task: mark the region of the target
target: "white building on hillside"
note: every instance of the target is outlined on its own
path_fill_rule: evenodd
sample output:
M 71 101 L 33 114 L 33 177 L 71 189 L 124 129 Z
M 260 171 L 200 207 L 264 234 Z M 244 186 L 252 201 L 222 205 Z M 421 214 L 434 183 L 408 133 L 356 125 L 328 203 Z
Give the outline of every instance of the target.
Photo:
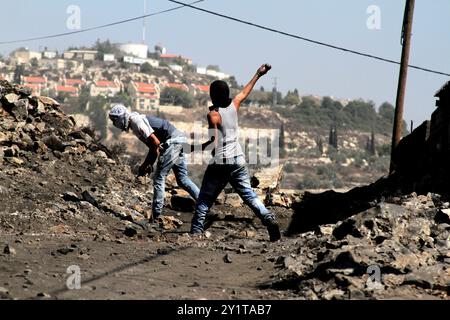
M 42 53 L 42 57 L 44 58 L 51 59 L 55 59 L 57 56 L 57 52 L 55 51 L 45 51 Z
M 117 45 L 118 49 L 128 54 L 139 58 L 146 59 L 148 54 L 148 46 L 144 44 L 137 44 L 129 43 L 127 44 L 119 44 Z
M 42 54 L 39 52 L 32 51 L 28 50 L 20 50 L 14 52 L 13 57 L 16 60 L 17 64 L 30 63 L 31 59 L 35 58 L 38 60 L 40 60 L 42 58 Z
M 71 50 L 64 52 L 63 57 L 65 59 L 72 59 L 91 60 L 89 61 L 95 60 L 95 58 L 98 53 L 98 51 L 94 50 Z

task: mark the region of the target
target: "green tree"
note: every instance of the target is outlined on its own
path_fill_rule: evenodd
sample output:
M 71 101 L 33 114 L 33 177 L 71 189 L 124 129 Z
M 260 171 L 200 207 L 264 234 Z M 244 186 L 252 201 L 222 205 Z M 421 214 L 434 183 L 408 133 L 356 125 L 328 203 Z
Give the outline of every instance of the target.
M 97 40 L 93 47 L 94 50 L 98 51 L 96 59 L 98 60 L 102 60 L 105 53 L 106 54 L 114 54 L 116 58 L 118 58 L 123 57 L 124 53 L 115 45 L 111 43 L 108 38 L 106 41 L 101 42 L 99 38 Z
M 147 74 L 151 74 L 153 70 L 153 67 L 147 62 L 143 63 L 140 67 L 140 72 L 143 73 Z
M 394 117 L 395 109 L 393 105 L 387 102 L 384 102 L 379 108 L 378 113 L 382 119 L 386 120 L 389 123 L 393 123 L 394 121 Z
M 132 99 L 128 94 L 124 92 L 120 92 L 113 97 L 109 98 L 110 102 L 113 103 L 117 103 L 122 104 L 126 106 L 131 106 L 132 104 Z
M 227 80 L 227 81 L 229 84 L 230 88 L 238 88 L 239 86 L 235 77 L 234 76 L 230 76 Z
M 106 106 L 108 102 L 106 98 L 100 95 L 92 98 L 90 102 L 89 112 L 89 116 L 91 121 L 94 125 L 95 129 L 99 132 L 101 139 L 106 138 L 107 128 L 107 117 Z
M 220 72 L 220 67 L 217 65 L 208 65 L 207 68 L 207 70 L 213 70 L 219 72 Z
M 371 134 L 371 138 L 367 137 L 366 150 L 369 154 L 369 155 L 374 156 L 376 155 L 376 147 L 375 134 L 373 130 L 372 130 Z
M 132 64 L 124 61 L 123 60 L 120 64 L 120 68 L 122 69 L 126 69 L 127 70 L 131 68 L 132 66 Z
M 261 105 L 262 104 L 264 105 L 271 104 L 271 94 L 270 92 L 254 90 L 250 94 L 247 99 L 243 102 L 244 105 L 248 105 L 254 103 Z
M 13 79 L 15 83 L 19 83 L 21 82 L 21 78 L 24 74 L 25 70 L 24 66 L 21 64 L 19 65 L 17 65 L 14 72 L 14 77 Z
M 283 104 L 290 106 L 294 105 L 298 105 L 300 104 L 300 100 L 297 89 L 294 92 L 288 91 L 286 95 L 282 101 L 283 101 Z
M 323 145 L 323 141 L 321 137 L 319 136 L 317 136 L 316 139 L 317 151 L 318 149 L 319 156 L 323 156 L 322 155 L 324 152 Z
M 362 100 L 354 100 L 349 103 L 344 110 L 344 112 L 349 120 L 350 123 L 353 129 L 365 130 L 369 131 L 373 126 L 373 124 L 377 122 L 377 114 L 375 110 L 373 102 L 366 102 Z
M 88 68 L 89 68 L 93 65 L 93 61 L 89 60 L 87 60 L 83 62 L 85 67 Z
M 279 141 L 279 154 L 280 158 L 285 158 L 285 157 L 287 153 L 285 147 L 285 134 L 284 123 L 282 122 L 280 126 Z
M 329 139 L 329 145 L 335 148 L 336 149 L 338 149 L 338 139 L 337 132 L 337 128 L 334 124 L 334 126 L 330 126 Z
M 79 94 L 78 98 L 79 110 L 83 113 L 86 109 L 87 104 L 89 101 L 91 97 L 89 88 L 87 86 L 83 86 L 80 91 Z
M 30 61 L 31 66 L 35 68 L 37 68 L 39 65 L 38 61 L 36 57 L 33 57 Z
M 180 105 L 186 108 L 190 108 L 193 107 L 194 101 L 194 97 L 190 93 L 183 90 L 177 88 L 173 88 L 165 87 L 161 92 L 160 99 L 162 103 L 167 105 L 170 104 L 176 105 Z
M 67 69 L 73 69 L 74 67 L 74 62 L 69 60 L 69 61 L 66 62 L 66 65 Z
M 190 65 L 188 64 L 184 66 L 184 70 L 188 72 L 195 73 L 196 73 L 197 69 L 197 66 L 195 65 L 190 64 Z

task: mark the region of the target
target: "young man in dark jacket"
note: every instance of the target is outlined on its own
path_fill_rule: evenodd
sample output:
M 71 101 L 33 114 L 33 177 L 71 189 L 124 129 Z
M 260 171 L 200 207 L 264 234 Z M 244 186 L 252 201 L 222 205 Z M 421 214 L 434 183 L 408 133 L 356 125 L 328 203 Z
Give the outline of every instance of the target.
M 199 188 L 191 180 L 188 176 L 187 162 L 184 151 L 189 151 L 187 139 L 184 133 L 174 127 L 169 121 L 152 116 L 140 114 L 136 112 L 129 112 L 124 105 L 118 104 L 109 111 L 109 118 L 113 122 L 114 126 L 124 131 L 131 130 L 149 149 L 148 153 L 145 160 L 139 168 L 139 176 L 145 175 L 149 170 L 152 171 L 154 164 L 158 158 L 156 169 L 153 178 L 154 190 L 152 208 L 152 219 L 153 221 L 161 215 L 164 204 L 165 188 L 165 180 L 170 170 L 174 171 L 177 183 L 180 187 L 188 192 L 193 199 L 197 200 L 199 193 Z M 203 149 L 213 141 L 202 144 Z

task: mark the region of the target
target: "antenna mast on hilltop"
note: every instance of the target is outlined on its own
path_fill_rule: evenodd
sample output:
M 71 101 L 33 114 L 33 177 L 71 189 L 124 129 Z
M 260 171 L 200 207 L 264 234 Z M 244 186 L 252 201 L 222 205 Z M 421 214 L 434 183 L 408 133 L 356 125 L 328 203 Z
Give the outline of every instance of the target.
M 276 107 L 277 103 L 278 103 L 277 98 L 277 82 L 278 78 L 276 77 L 272 78 L 274 79 L 273 85 L 274 85 L 272 92 L 273 92 L 272 97 L 272 107 Z
M 143 21 L 142 38 L 142 44 L 145 44 L 146 36 L 146 18 L 147 17 L 143 17 Z M 144 0 L 144 16 L 147 14 L 147 0 Z

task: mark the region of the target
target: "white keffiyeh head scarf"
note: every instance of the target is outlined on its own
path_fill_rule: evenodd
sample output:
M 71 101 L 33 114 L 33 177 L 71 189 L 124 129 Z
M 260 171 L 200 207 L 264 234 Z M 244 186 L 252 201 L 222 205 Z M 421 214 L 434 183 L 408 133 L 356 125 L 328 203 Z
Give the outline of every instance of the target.
M 111 121 L 112 121 L 114 126 L 124 131 L 128 130 L 129 123 L 130 113 L 124 105 L 120 104 L 115 104 L 109 113 L 109 117 Z

